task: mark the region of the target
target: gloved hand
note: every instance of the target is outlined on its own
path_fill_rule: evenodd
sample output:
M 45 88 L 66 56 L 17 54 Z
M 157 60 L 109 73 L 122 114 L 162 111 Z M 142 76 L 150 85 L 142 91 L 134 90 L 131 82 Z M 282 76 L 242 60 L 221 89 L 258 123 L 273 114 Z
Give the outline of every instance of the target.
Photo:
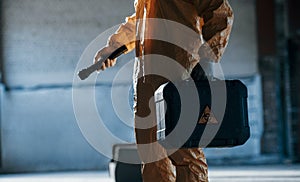
M 105 47 L 103 48 L 97 52 L 94 58 L 94 64 L 101 60 L 101 59 L 109 56 L 114 50 L 113 48 L 109 47 Z M 116 63 L 117 58 L 115 59 L 108 59 L 102 63 L 102 67 L 97 71 L 104 70 L 115 65 Z

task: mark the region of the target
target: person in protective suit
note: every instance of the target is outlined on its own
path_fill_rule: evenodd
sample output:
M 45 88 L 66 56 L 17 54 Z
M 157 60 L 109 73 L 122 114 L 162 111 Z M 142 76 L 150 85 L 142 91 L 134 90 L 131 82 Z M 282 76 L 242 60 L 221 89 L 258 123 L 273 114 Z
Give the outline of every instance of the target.
M 136 53 L 136 57 L 134 70 L 135 132 L 140 157 L 143 163 L 142 171 L 143 181 L 148 182 L 158 181 L 161 182 L 188 182 L 208 181 L 208 168 L 204 154 L 201 148 L 183 149 L 179 149 L 170 153 L 156 142 L 156 122 L 155 111 L 153 96 L 158 87 L 168 81 L 168 79 L 158 75 L 152 74 L 156 70 L 161 70 L 177 75 L 177 79 L 184 79 L 193 72 L 193 79 L 203 79 L 203 74 L 197 63 L 207 60 L 218 62 L 220 59 L 227 45 L 233 22 L 233 12 L 227 0 L 136 0 L 134 4 L 135 6 L 135 13 L 129 17 L 109 39 L 107 45 L 96 53 L 94 60 L 95 63 L 102 57 L 107 55 L 123 45 L 126 45 L 128 52 L 135 49 Z M 183 67 L 185 71 L 175 70 L 168 70 L 171 68 L 164 66 L 160 66 L 161 61 L 168 58 L 173 60 Z M 108 60 L 103 63 L 101 70 L 104 70 L 109 67 L 114 66 L 117 60 Z M 174 28 L 168 29 L 172 25 L 179 24 L 189 29 Z M 163 21 L 153 21 L 153 19 L 158 20 L 165 20 Z M 163 40 L 160 35 L 162 35 L 166 38 Z M 189 33 L 190 30 L 195 33 Z M 181 46 L 176 45 L 177 42 Z

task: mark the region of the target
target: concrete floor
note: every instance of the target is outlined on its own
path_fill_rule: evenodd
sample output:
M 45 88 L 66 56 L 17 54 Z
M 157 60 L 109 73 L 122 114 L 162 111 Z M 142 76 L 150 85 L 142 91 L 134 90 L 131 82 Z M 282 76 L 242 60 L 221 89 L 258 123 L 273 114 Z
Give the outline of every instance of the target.
M 275 165 L 271 166 L 246 166 L 214 167 L 210 167 L 209 176 L 211 182 L 300 182 L 300 165 Z M 0 182 L 114 182 L 114 180 L 110 178 L 107 171 L 102 171 L 100 172 L 68 172 L 56 173 L 34 174 L 28 174 L 0 175 Z

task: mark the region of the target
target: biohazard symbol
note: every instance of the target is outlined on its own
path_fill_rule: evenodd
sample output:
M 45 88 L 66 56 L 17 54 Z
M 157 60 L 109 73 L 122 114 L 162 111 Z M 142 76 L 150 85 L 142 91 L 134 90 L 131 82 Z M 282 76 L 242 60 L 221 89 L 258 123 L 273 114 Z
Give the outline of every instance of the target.
M 201 117 L 202 118 L 200 118 L 198 123 L 201 124 L 218 124 L 218 120 L 216 119 L 209 106 L 206 106 Z

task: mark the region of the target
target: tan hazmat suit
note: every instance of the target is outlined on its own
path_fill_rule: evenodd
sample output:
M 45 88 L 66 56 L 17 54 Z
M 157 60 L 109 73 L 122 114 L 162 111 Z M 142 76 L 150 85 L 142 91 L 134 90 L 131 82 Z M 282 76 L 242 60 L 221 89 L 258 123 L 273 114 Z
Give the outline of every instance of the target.
M 135 0 L 135 14 L 129 17 L 109 39 L 106 47 L 102 49 L 96 54 L 95 59 L 108 52 L 116 49 L 124 45 L 128 48 L 128 52 L 135 49 L 136 53 L 136 58 L 134 73 L 135 95 L 135 131 L 140 157 L 143 162 L 142 173 L 144 182 L 189 182 L 208 181 L 208 169 L 205 157 L 201 148 L 185 149 L 181 149 L 170 152 L 165 149 L 156 142 L 156 125 L 155 108 L 153 97 L 158 87 L 169 80 L 163 76 L 154 74 L 156 70 L 162 70 L 176 77 L 176 79 L 185 79 L 186 75 L 190 74 L 194 66 L 200 61 L 206 59 L 216 62 L 219 61 L 227 45 L 233 22 L 233 12 L 227 0 Z M 185 72 L 179 70 L 170 70 L 171 67 L 165 66 L 161 66 L 160 62 L 169 59 L 179 63 Z

